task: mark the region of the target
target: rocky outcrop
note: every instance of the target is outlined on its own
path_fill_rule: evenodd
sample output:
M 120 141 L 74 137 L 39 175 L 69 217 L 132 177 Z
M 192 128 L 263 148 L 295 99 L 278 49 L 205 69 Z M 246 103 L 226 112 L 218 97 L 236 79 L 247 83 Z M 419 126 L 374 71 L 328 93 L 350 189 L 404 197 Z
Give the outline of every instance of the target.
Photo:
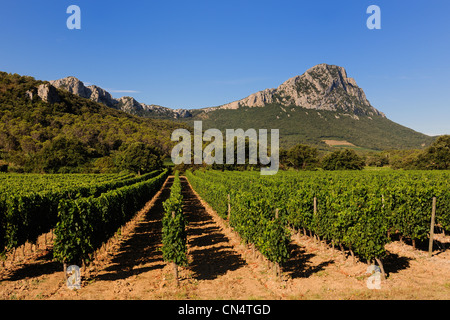
M 67 91 L 78 96 L 89 99 L 107 106 L 113 108 L 132 114 L 142 116 L 168 118 L 187 118 L 192 116 L 188 110 L 180 109 L 175 110 L 156 105 L 148 105 L 138 102 L 133 98 L 128 96 L 117 99 L 113 98 L 109 92 L 97 86 L 93 85 L 86 87 L 82 81 L 74 77 L 67 77 L 65 78 L 49 82 L 56 87 Z
M 61 100 L 59 96 L 58 91 L 55 87 L 47 83 L 45 83 L 40 85 L 36 88 L 27 91 L 26 94 L 30 100 L 34 100 L 32 99 L 37 95 L 41 100 L 50 104 L 52 104 L 60 102 Z
M 49 84 L 42 84 L 38 87 L 37 92 L 38 96 L 44 101 L 50 104 L 52 104 L 60 102 L 60 98 L 58 94 L 58 92 L 55 87 Z
M 64 90 L 81 97 L 92 100 L 96 102 L 101 103 L 114 108 L 119 103 L 107 91 L 101 88 L 94 85 L 86 87 L 83 82 L 78 79 L 74 77 L 65 78 L 49 82 L 56 87 Z
M 208 112 L 217 109 L 234 109 L 245 106 L 248 107 L 262 107 L 271 103 L 277 103 L 283 106 L 290 107 L 296 106 L 308 109 L 338 111 L 357 116 L 360 115 L 372 116 L 377 115 L 385 117 L 385 115 L 373 107 L 367 99 L 363 90 L 357 86 L 356 82 L 353 78 L 349 78 L 344 68 L 337 66 L 324 64 L 320 64 L 306 71 L 303 75 L 292 78 L 288 80 L 275 89 L 267 89 L 251 95 L 241 100 L 237 101 L 214 108 L 203 109 Z
M 49 81 L 51 85 L 52 85 L 60 89 L 66 90 L 67 91 L 78 96 L 85 98 L 90 99 L 91 95 L 91 90 L 86 87 L 83 82 L 74 77 L 69 77 L 62 79 L 53 81 Z
M 151 105 L 141 104 L 143 108 L 145 114 L 149 116 L 153 116 L 157 117 L 168 118 L 179 119 L 192 117 L 192 115 L 188 110 L 182 109 L 173 109 L 156 105 Z
M 309 109 L 335 111 L 339 112 L 340 116 L 349 116 L 358 120 L 360 115 L 369 117 L 378 116 L 385 117 L 385 115 L 373 107 L 368 100 L 363 90 L 358 86 L 353 78 L 348 77 L 345 68 L 333 65 L 321 64 L 308 70 L 302 75 L 291 78 L 275 89 L 266 89 L 253 94 L 241 100 L 235 101 L 218 107 L 201 109 L 204 113 L 220 109 L 237 109 L 241 107 L 263 107 L 268 104 L 276 103 L 284 107 L 299 107 Z M 176 119 L 193 117 L 190 111 L 183 109 L 174 110 L 157 105 L 149 105 L 141 103 L 130 97 L 115 99 L 105 90 L 96 86 L 86 87 L 81 81 L 74 77 L 68 77 L 63 79 L 49 82 L 54 86 L 80 96 L 132 114 L 143 116 Z
M 87 87 L 87 89 L 90 90 L 90 95 L 89 99 L 90 99 L 96 102 L 104 104 L 109 107 L 116 108 L 118 103 L 117 104 L 117 100 L 112 97 L 110 93 L 103 89 L 94 85 Z
M 143 109 L 142 105 L 133 98 L 131 97 L 121 97 L 118 101 L 118 109 L 119 109 L 128 113 L 135 114 L 141 112 Z

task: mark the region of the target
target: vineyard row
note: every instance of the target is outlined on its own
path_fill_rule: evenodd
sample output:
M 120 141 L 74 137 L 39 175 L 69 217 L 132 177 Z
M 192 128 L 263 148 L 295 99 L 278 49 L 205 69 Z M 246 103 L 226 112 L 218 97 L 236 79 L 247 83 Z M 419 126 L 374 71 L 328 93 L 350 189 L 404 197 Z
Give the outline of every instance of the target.
M 187 177 L 194 188 L 224 219 L 228 218 L 230 224 L 241 236 L 244 241 L 253 245 L 272 262 L 282 263 L 290 257 L 287 248 L 290 237 L 290 229 L 308 231 L 323 239 L 348 248 L 351 252 L 368 261 L 376 259 L 380 261 L 386 254 L 385 246 L 395 233 L 416 240 L 423 240 L 429 237 L 433 200 L 433 196 L 437 198 L 436 211 L 436 222 L 447 232 L 450 228 L 450 190 L 448 184 L 448 173 L 441 174 L 418 172 L 389 175 L 377 172 L 366 174 L 362 173 L 344 172 L 323 174 L 319 172 L 302 173 L 292 172 L 281 173 L 274 177 L 261 177 L 249 172 L 241 173 L 237 172 L 197 171 L 187 173 Z
M 85 183 L 79 182 L 77 186 L 68 185 L 64 188 L 58 179 L 66 179 L 65 174 L 54 178 L 54 187 L 48 184 L 44 190 L 33 190 L 33 185 L 28 185 L 19 179 L 11 180 L 7 188 L 3 188 L 0 198 L 0 253 L 14 249 L 28 242 L 34 243 L 40 235 L 55 229 L 58 256 L 61 261 L 84 258 L 102 241 L 122 224 L 131 215 L 129 211 L 134 209 L 152 194 L 145 194 L 146 191 L 153 192 L 161 186 L 168 173 L 155 171 L 135 178 L 128 175 L 119 175 L 114 179 L 109 175 L 105 178 L 101 176 L 78 176 L 79 180 L 86 179 Z M 91 233 L 99 230 L 97 226 L 105 221 L 105 225 L 99 234 L 91 237 Z M 92 218 L 94 205 L 98 214 L 96 218 Z M 69 241 L 68 233 L 75 236 L 74 241 Z M 72 249 L 76 250 L 72 254 L 67 253 Z M 89 246 L 83 243 L 89 241 Z M 75 240 L 77 245 L 72 244 Z M 134 190 L 138 194 L 133 194 Z

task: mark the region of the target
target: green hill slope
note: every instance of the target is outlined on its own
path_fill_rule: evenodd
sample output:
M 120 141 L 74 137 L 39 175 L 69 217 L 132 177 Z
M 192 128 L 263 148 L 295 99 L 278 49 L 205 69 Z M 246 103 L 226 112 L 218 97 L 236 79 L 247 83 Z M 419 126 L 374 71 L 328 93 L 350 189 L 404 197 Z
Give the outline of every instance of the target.
M 67 148 L 67 154 L 73 154 L 74 159 L 73 168 L 68 169 L 80 172 L 95 169 L 95 164 L 112 165 L 114 153 L 118 151 L 121 146 L 139 142 L 158 148 L 165 154 L 169 154 L 173 144 L 169 139 L 172 131 L 185 125 L 169 121 L 137 117 L 114 109 L 56 88 L 45 82 L 36 80 L 32 78 L 0 72 L 0 160 L 9 163 L 11 167 L 17 170 L 41 172 L 45 169 L 42 167 L 44 151 L 54 150 L 54 147 Z
M 237 109 L 218 109 L 210 112 L 198 111 L 191 111 L 194 117 L 183 120 L 192 125 L 195 120 L 202 120 L 204 129 L 211 128 L 217 128 L 223 130 L 241 128 L 246 129 L 250 128 L 261 129 L 280 129 L 280 143 L 284 148 L 300 143 L 326 147 L 324 140 L 336 140 L 349 142 L 359 147 L 376 150 L 391 149 L 420 148 L 427 146 L 432 142 L 433 138 L 400 125 L 384 117 L 377 115 L 369 116 L 350 116 L 334 111 L 305 109 L 297 106 L 288 107 L 277 104 L 269 104 L 263 107 L 241 107 Z
M 251 128 L 280 129 L 281 145 L 287 147 L 299 143 L 325 146 L 324 140 L 336 140 L 362 148 L 377 150 L 392 149 L 422 148 L 430 144 L 433 138 L 417 132 L 396 123 L 386 118 L 384 114 L 371 105 L 364 92 L 357 84 L 355 80 L 347 76 L 347 71 L 342 67 L 333 65 L 321 64 L 311 68 L 301 75 L 289 79 L 274 89 L 267 89 L 255 93 L 243 99 L 217 107 L 190 111 L 194 118 L 182 120 L 191 123 L 195 120 L 204 120 L 204 128 L 233 129 L 239 128 L 246 129 Z

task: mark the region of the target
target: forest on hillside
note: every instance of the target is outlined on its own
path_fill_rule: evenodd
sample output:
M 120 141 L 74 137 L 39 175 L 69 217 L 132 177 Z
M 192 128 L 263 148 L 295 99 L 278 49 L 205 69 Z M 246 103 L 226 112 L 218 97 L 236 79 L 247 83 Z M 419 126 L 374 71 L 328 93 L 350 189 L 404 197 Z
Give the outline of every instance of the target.
M 164 159 L 170 156 L 174 143 L 170 140 L 172 132 L 180 127 L 189 128 L 187 124 L 173 121 L 138 117 L 77 96 L 63 90 L 57 89 L 57 102 L 48 103 L 42 100 L 36 93 L 38 86 L 48 83 L 30 77 L 0 72 L 0 171 L 34 173 L 112 173 L 124 171 L 139 173 L 151 172 L 162 167 Z M 389 166 L 395 169 L 450 169 L 450 135 L 437 138 L 431 146 L 424 150 L 387 150 L 380 152 L 363 152 L 351 150 L 337 149 L 326 152 L 312 145 L 300 144 L 280 149 L 280 169 L 314 170 L 318 169 L 331 170 L 361 169 L 367 166 L 381 167 Z M 213 166 L 222 170 L 245 170 L 260 166 L 246 165 L 235 165 Z
M 159 165 L 165 155 L 170 154 L 172 143 L 170 139 L 172 131 L 185 125 L 168 121 L 136 117 L 77 96 L 61 90 L 56 90 L 60 101 L 52 104 L 43 101 L 35 94 L 30 98 L 29 92 L 35 92 L 37 87 L 46 82 L 34 80 L 34 78 L 0 72 L 0 160 L 4 169 L 7 164 L 9 171 L 18 172 L 53 173 L 80 172 L 115 172 L 127 169 L 131 165 L 128 157 L 134 158 L 133 154 L 145 152 L 154 155 L 149 161 L 155 161 L 155 165 Z

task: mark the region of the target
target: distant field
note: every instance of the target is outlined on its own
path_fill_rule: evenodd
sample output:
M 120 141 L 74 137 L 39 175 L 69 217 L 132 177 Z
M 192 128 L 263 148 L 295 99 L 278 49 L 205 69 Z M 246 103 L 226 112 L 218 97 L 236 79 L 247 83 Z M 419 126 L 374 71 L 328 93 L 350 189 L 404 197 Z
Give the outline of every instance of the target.
M 345 140 L 322 140 L 326 145 L 332 148 L 340 148 L 351 149 L 356 151 L 365 152 L 379 152 L 379 150 L 372 149 L 364 147 L 358 146 Z
M 344 146 L 356 147 L 355 145 L 349 142 L 344 140 L 345 141 L 331 140 L 323 140 L 326 144 L 332 147 L 346 147 Z

